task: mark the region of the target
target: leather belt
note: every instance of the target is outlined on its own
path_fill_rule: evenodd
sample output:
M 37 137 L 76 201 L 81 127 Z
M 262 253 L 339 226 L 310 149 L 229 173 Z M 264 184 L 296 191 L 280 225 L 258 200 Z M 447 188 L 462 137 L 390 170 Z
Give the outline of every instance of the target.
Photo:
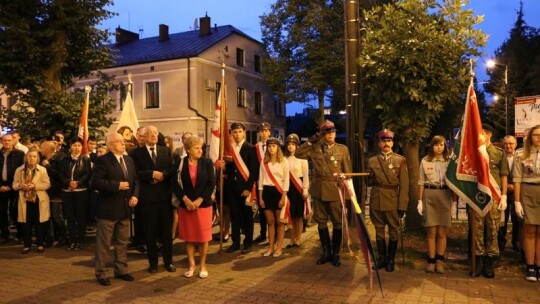
M 440 190 L 444 189 L 448 189 L 448 186 L 446 185 L 439 186 L 435 185 L 426 184 L 423 186 L 427 189 L 436 189 Z

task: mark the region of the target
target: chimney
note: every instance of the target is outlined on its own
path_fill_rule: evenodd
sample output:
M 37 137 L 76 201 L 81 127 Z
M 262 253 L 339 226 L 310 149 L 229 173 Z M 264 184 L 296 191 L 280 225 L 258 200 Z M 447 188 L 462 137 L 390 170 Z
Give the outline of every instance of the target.
M 163 42 L 169 40 L 169 28 L 168 26 L 164 24 L 160 24 L 159 27 L 159 42 Z
M 116 30 L 115 34 L 116 38 L 116 44 L 117 46 L 125 44 L 130 42 L 139 40 L 139 34 L 117 27 Z
M 200 36 L 203 36 L 211 34 L 211 22 L 210 17 L 206 16 L 208 15 L 206 13 L 205 17 L 201 17 L 200 20 L 199 25 L 200 23 Z

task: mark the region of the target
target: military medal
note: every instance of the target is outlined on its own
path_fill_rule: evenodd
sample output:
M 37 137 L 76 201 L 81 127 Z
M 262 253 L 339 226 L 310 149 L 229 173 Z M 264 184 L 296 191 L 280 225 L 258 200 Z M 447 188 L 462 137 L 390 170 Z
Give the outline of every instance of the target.
M 393 169 L 393 165 L 390 163 L 388 167 L 390 168 L 388 169 Z
M 335 157 L 332 155 L 330 158 L 331 161 L 335 161 Z

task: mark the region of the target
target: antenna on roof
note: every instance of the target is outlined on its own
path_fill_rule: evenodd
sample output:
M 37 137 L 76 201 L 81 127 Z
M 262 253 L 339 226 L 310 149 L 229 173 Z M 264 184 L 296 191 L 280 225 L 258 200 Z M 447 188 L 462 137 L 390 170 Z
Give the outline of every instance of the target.
M 138 29 L 140 38 L 142 38 L 142 34 L 144 30 L 142 25 L 139 25 L 139 31 Z
M 193 30 L 195 30 L 195 31 L 199 29 L 198 18 L 195 18 L 194 23 Z

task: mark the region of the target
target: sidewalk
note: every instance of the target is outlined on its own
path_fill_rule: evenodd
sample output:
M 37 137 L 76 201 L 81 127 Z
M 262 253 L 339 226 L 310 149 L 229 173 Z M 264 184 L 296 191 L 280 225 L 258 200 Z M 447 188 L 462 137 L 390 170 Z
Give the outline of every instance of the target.
M 219 243 L 212 242 L 208 259 L 209 278 L 205 279 L 194 278 L 186 279 L 182 275 L 187 265 L 184 243 L 176 242 L 174 246 L 174 260 L 178 270 L 174 273 L 167 273 L 161 265 L 157 274 L 148 274 L 146 255 L 131 250 L 128 254 L 130 271 L 137 279 L 133 282 L 125 282 L 112 278 L 112 286 L 104 287 L 98 285 L 94 278 L 93 261 L 94 250 L 93 237 L 88 239 L 91 243 L 80 252 L 66 251 L 62 248 L 49 248 L 42 255 L 33 251 L 25 255 L 20 254 L 21 246 L 12 244 L 0 246 L 0 303 L 316 303 L 472 303 L 538 303 L 540 298 L 540 283 L 532 283 L 524 280 L 521 267 L 497 271 L 496 279 L 470 278 L 464 267 L 449 267 L 446 275 L 426 274 L 421 266 L 406 262 L 406 268 L 401 267 L 401 258 L 396 259 L 398 267 L 394 273 L 381 272 L 384 294 L 382 298 L 375 275 L 372 292 L 369 288 L 368 272 L 362 258 L 342 253 L 343 265 L 337 269 L 330 264 L 315 266 L 315 261 L 320 254 L 316 227 L 312 226 L 303 236 L 304 240 L 301 249 L 285 250 L 281 258 L 261 257 L 265 244 L 255 247 L 253 252 L 243 255 L 239 253 L 219 253 Z

